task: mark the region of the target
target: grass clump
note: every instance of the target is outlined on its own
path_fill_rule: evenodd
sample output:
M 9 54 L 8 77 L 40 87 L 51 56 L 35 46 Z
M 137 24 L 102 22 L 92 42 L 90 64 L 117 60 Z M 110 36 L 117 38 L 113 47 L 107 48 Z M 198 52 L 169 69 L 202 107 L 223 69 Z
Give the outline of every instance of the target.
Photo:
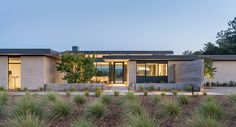
M 114 91 L 114 96 L 119 96 L 119 91 Z
M 129 92 L 128 91 L 124 97 L 126 100 L 137 100 L 139 98 L 135 95 L 133 94 L 135 93 Z
M 145 113 L 141 115 L 131 115 L 126 118 L 128 118 L 126 122 L 124 123 L 123 127 L 158 127 L 158 124 L 147 114 Z
M 74 122 L 70 127 L 95 127 L 92 122 L 84 118 L 83 118 L 81 119 L 80 119 Z
M 223 125 L 217 120 L 211 117 L 207 117 L 203 115 L 199 114 L 194 114 L 193 118 L 192 119 L 188 119 L 187 122 L 187 126 L 190 127 L 223 127 Z
M 104 104 L 108 104 L 112 101 L 112 97 L 108 95 L 102 95 L 100 98 L 102 103 Z
M 7 92 L 3 91 L 5 92 L 0 92 L 0 105 L 6 105 L 8 100 L 8 96 Z
M 124 107 L 125 110 L 124 110 L 126 114 L 140 115 L 144 113 L 145 111 L 145 110 L 141 104 L 139 100 L 128 100 L 130 101 L 126 101 L 124 105 L 125 109 Z
M 163 101 L 160 107 L 160 111 L 159 109 L 158 114 L 161 116 L 159 117 L 165 118 L 172 117 L 176 117 L 180 114 L 181 110 L 181 109 L 178 104 L 174 101 Z
M 100 118 L 104 116 L 105 114 L 105 108 L 106 108 L 104 104 L 100 101 L 96 101 L 91 104 L 89 105 L 88 106 L 85 111 L 85 116 L 88 118 Z
M 179 104 L 184 105 L 190 104 L 189 103 L 190 99 L 188 99 L 190 98 L 184 95 L 182 95 L 177 98 L 179 103 Z
M 228 98 L 231 102 L 236 103 L 236 94 L 232 94 L 228 96 Z
M 161 97 L 159 95 L 155 95 L 152 97 L 152 101 L 157 104 L 157 103 L 161 101 Z
M 73 98 L 74 102 L 77 104 L 84 104 L 86 101 L 86 97 L 82 95 L 75 95 Z
M 25 95 L 18 100 L 13 108 L 13 112 L 12 112 L 14 116 L 23 116 L 27 115 L 28 112 L 29 114 L 37 116 L 41 118 L 43 115 L 43 110 L 44 102 L 40 100 L 28 93 L 25 94 L 27 95 Z
M 214 98 L 208 97 L 209 98 L 205 98 L 205 99 L 197 109 L 195 112 L 204 116 L 209 117 L 216 119 L 218 119 L 222 118 L 223 114 L 222 108 L 221 107 Z
M 174 96 L 177 96 L 178 93 L 177 90 L 173 90 L 172 93 Z
M 71 103 L 67 101 L 62 100 L 58 100 L 56 101 L 51 105 L 50 110 L 48 113 L 49 120 L 50 119 L 57 119 L 69 116 L 71 114 L 72 110 Z
M 161 95 L 161 97 L 165 97 L 166 95 L 167 94 L 163 92 L 159 95 Z
M 45 123 L 36 116 L 30 113 L 26 113 L 26 115 L 18 115 L 14 118 L 9 119 L 8 127 L 47 127 Z
M 96 96 L 94 97 L 99 97 L 100 96 L 102 92 L 101 88 L 96 88 L 95 91 L 94 95 Z
M 84 94 L 85 96 L 89 96 L 89 91 L 88 90 L 84 90 Z
M 148 91 L 144 90 L 146 91 L 143 92 L 145 97 L 146 96 L 148 95 Z
M 57 101 L 58 96 L 59 95 L 53 92 L 48 92 L 46 95 L 48 101 L 54 102 Z

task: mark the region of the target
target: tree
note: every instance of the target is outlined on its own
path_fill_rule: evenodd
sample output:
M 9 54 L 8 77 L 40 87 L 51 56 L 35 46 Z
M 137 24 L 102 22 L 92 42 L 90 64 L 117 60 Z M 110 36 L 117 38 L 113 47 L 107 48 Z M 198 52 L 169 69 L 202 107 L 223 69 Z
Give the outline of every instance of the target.
M 85 55 L 84 54 L 80 54 L 64 53 L 61 58 L 61 63 L 57 66 L 57 70 L 60 72 L 65 73 L 65 75 L 63 79 L 68 81 L 68 83 L 79 83 L 83 82 L 84 83 L 90 81 L 91 77 L 95 75 L 96 71 L 96 69 L 94 65 L 95 59 L 94 57 L 85 57 Z
M 211 81 L 214 77 L 216 70 L 216 69 L 217 68 L 213 67 L 213 64 L 212 60 L 206 59 L 204 61 L 204 75 L 209 81 L 209 85 L 211 88 Z

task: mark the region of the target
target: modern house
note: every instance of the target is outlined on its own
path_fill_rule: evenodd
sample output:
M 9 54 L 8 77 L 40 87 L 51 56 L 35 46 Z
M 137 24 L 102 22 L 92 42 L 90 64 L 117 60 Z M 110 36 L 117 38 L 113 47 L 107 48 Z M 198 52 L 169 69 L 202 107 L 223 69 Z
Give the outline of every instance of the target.
M 204 60 L 205 58 L 213 60 L 213 65 L 217 67 L 217 71 L 213 82 L 222 82 L 236 81 L 236 56 L 232 55 L 228 55 L 224 56 L 220 55 L 210 56 L 194 56 L 174 55 L 172 51 L 79 51 L 77 47 L 73 47 L 70 53 L 83 53 L 88 56 L 91 55 L 95 55 L 96 61 L 97 74 L 91 80 L 91 82 L 102 83 L 110 85 L 118 84 L 131 86 L 135 84 L 170 85 L 176 87 L 188 84 L 194 86 L 194 89 L 200 89 L 204 82 Z M 60 55 L 64 52 L 59 52 L 49 49 L 0 49 L 0 86 L 10 90 L 27 88 L 30 90 L 37 90 L 47 84 L 53 83 L 60 84 L 66 83 L 66 81 L 62 80 L 63 74 L 57 72 L 56 67 L 60 60 Z

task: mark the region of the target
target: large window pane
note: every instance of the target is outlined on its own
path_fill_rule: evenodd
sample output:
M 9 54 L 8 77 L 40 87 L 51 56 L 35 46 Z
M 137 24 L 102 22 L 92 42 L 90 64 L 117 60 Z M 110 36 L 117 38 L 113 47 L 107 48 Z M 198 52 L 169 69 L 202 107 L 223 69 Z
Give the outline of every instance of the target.
M 137 64 L 137 76 L 145 76 L 145 64 Z
M 167 64 L 159 64 L 159 76 L 167 76 Z
M 8 70 L 9 82 L 8 80 L 9 85 L 9 89 L 14 89 L 21 88 L 21 61 L 20 57 L 9 57 L 8 69 L 10 70 Z
M 147 63 L 146 66 L 146 75 L 149 76 L 158 76 L 158 64 L 154 63 Z
M 92 79 L 93 82 L 108 83 L 109 81 L 109 63 L 101 62 L 99 63 L 97 63 L 96 67 L 97 71 L 96 76 L 95 75 Z

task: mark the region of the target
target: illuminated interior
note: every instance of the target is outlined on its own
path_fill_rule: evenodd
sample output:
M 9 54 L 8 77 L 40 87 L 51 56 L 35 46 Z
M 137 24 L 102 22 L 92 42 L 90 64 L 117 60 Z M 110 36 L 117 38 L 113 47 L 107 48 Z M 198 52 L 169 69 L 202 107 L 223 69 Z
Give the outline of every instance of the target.
M 149 63 L 141 63 L 137 64 L 137 76 L 167 76 L 167 64 L 150 63 Z
M 9 57 L 8 70 L 9 89 L 14 89 L 21 88 L 21 61 L 20 57 Z

